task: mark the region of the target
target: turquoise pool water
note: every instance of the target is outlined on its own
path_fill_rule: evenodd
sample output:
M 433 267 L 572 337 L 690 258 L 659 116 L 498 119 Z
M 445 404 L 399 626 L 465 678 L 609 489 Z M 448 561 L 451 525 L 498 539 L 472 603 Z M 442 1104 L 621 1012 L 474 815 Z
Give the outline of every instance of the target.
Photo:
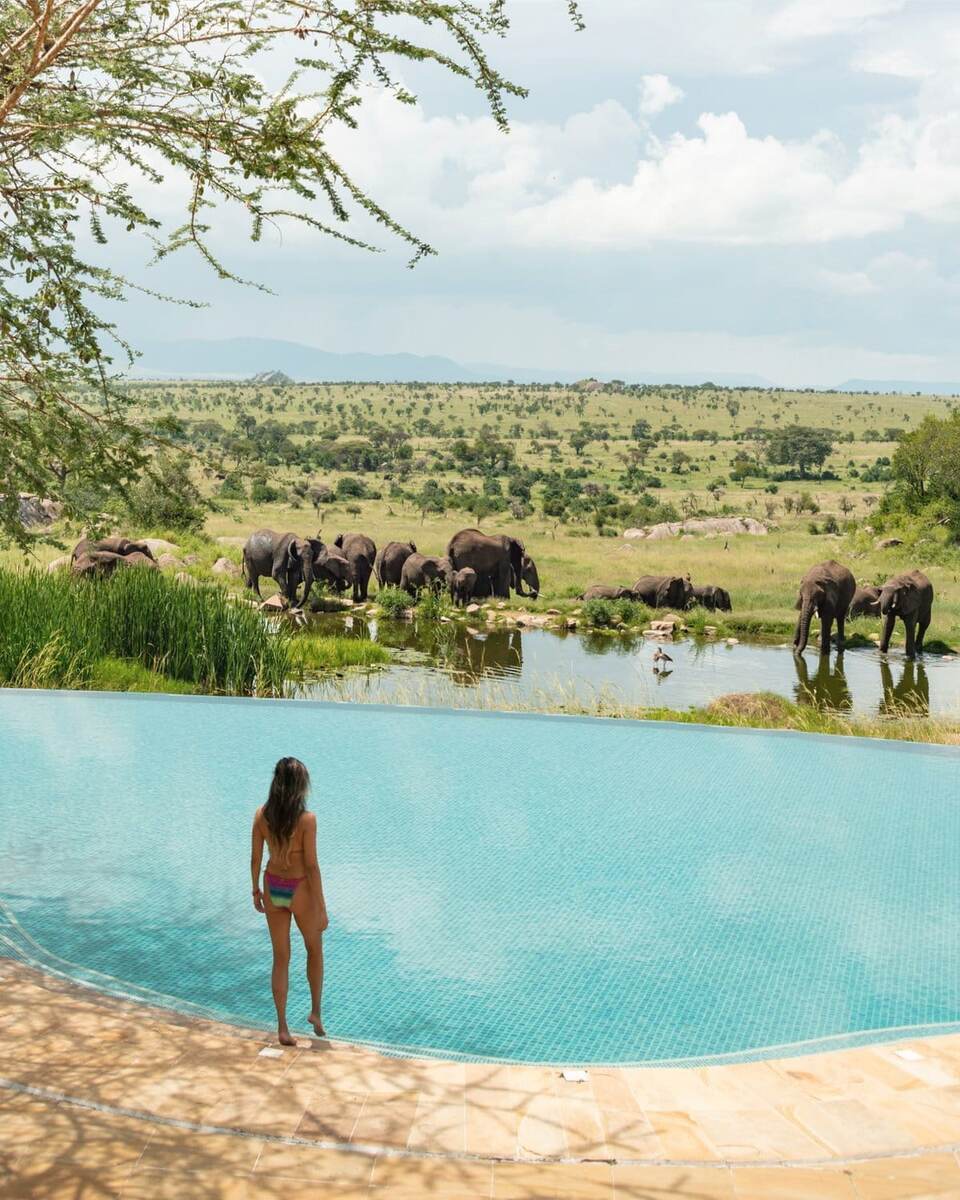
M 787 1045 L 960 1023 L 960 754 L 951 750 L 702 727 L 306 703 L 1 691 L 0 700 L 2 949 L 101 986 L 244 1022 L 271 1023 L 268 933 L 249 899 L 249 825 L 279 755 L 297 754 L 312 770 L 321 835 L 320 855 L 330 910 L 325 1013 L 331 1034 L 411 1051 L 558 1063 L 629 1062 L 748 1057 Z M 308 1010 L 300 947 L 295 946 L 291 1014 L 297 1028 Z

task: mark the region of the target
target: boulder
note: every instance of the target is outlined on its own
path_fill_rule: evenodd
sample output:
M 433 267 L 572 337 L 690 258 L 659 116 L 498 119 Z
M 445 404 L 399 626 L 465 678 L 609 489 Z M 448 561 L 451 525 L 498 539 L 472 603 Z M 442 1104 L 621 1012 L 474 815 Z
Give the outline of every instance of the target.
M 660 523 L 644 529 L 631 529 L 624 531 L 623 538 L 633 538 L 644 537 L 648 540 L 663 540 L 670 538 L 700 535 L 706 537 L 726 536 L 745 534 L 756 536 L 764 536 L 768 534 L 768 526 L 750 516 L 734 516 L 730 517 L 693 518 L 682 521 Z
M 875 548 L 881 550 L 893 548 L 903 545 L 903 540 L 895 537 L 879 539 L 875 542 Z
M 46 526 L 51 524 L 61 516 L 62 506 L 55 501 L 32 494 L 24 493 L 18 493 L 18 517 L 22 525 L 29 527 Z
M 162 554 L 167 553 L 175 553 L 179 551 L 179 547 L 172 543 L 164 539 L 158 538 L 147 538 L 143 539 L 156 559 Z
M 471 603 L 466 606 L 465 612 L 469 615 L 473 615 L 481 611 L 481 606 L 476 603 Z
M 216 560 L 211 569 L 212 573 L 219 575 L 223 575 L 236 577 L 241 574 L 240 568 L 230 559 L 226 557 L 221 557 Z
M 51 573 L 69 568 L 71 564 L 71 560 L 70 556 L 61 556 L 48 563 L 46 570 Z
M 158 565 L 163 568 L 178 570 L 182 570 L 185 564 L 179 559 L 173 555 L 168 553 L 163 553 L 157 559 Z
M 546 611 L 548 615 L 560 615 L 560 610 L 556 608 L 548 608 Z
M 578 626 L 578 622 L 576 618 L 572 617 L 568 617 L 566 620 L 565 625 L 568 630 L 575 630 Z
M 284 611 L 287 607 L 287 602 L 284 596 L 277 593 L 262 602 L 259 606 L 260 610 L 269 614 L 275 614 Z

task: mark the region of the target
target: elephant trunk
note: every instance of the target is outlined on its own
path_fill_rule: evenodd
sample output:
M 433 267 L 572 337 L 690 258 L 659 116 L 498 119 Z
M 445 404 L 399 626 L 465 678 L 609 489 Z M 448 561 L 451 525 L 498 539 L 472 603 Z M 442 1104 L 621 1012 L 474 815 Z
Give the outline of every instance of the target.
M 304 588 L 301 606 L 305 607 L 313 584 L 314 576 L 313 553 L 309 550 L 304 553 L 302 560 L 302 571 Z
M 814 611 L 814 602 L 808 597 L 804 597 L 795 638 L 795 653 L 802 654 L 805 650 L 808 642 L 810 626 Z
M 510 567 L 514 578 L 514 584 L 517 595 L 522 597 L 526 595 L 522 587 L 522 579 L 524 547 L 518 540 L 512 539 L 509 546 Z

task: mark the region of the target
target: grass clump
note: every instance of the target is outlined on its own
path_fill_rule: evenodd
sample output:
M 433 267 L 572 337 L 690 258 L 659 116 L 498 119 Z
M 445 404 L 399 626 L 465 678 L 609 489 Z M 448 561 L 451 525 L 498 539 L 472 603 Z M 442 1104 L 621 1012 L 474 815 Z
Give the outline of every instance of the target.
M 301 634 L 292 639 L 290 649 L 292 665 L 306 671 L 338 669 L 354 667 L 375 667 L 389 662 L 391 657 L 388 650 L 383 646 L 367 638 L 343 636 Z
M 586 601 L 583 605 L 583 618 L 586 625 L 593 628 L 608 628 L 620 625 L 638 625 L 649 619 L 649 611 L 644 604 L 628 599 L 611 600 L 598 598 Z
M 432 589 L 422 589 L 416 610 L 417 618 L 430 621 L 439 621 L 442 617 L 449 616 L 452 606 L 449 596 L 446 592 Z
M 168 678 L 157 671 L 148 668 L 136 661 L 106 656 L 94 662 L 88 685 L 95 690 L 140 692 L 174 694 L 192 694 L 197 690 L 194 685 L 186 681 Z
M 378 592 L 377 603 L 385 616 L 395 618 L 403 617 L 412 603 L 411 598 L 406 591 L 396 586 L 390 585 L 383 588 Z
M 78 579 L 66 573 L 0 571 L 0 684 L 23 686 L 89 687 L 118 668 L 104 667 L 102 659 L 123 660 L 169 679 L 191 684 L 197 691 L 236 694 L 281 694 L 289 671 L 289 636 L 284 632 L 272 632 L 255 611 L 232 602 L 221 590 L 209 587 L 185 587 L 157 572 L 125 568 L 109 579 Z

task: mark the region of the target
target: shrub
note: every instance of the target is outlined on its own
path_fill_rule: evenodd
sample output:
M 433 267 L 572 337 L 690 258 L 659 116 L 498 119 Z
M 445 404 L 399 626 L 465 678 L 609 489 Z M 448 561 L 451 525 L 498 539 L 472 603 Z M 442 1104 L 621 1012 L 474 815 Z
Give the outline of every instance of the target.
M 258 504 L 265 503 L 270 503 L 279 500 L 281 494 L 279 490 L 267 482 L 264 477 L 257 477 L 252 481 L 250 497 L 253 502 Z
M 420 593 L 416 611 L 417 617 L 431 621 L 438 621 L 449 614 L 451 603 L 448 593 L 444 590 L 423 589 Z
M 130 490 L 127 496 L 127 509 L 136 524 L 142 528 L 150 529 L 165 528 L 177 531 L 195 532 L 203 527 L 205 512 L 202 498 L 191 478 L 188 465 L 184 459 L 165 458 L 156 460 L 151 469 Z
M 591 627 L 598 628 L 610 627 L 614 624 L 615 618 L 619 615 L 612 601 L 605 599 L 592 599 L 585 602 L 583 606 L 583 616 L 586 624 Z
M 406 591 L 399 587 L 390 585 L 381 589 L 377 596 L 377 603 L 386 616 L 395 618 L 403 616 L 412 603 L 411 598 Z

